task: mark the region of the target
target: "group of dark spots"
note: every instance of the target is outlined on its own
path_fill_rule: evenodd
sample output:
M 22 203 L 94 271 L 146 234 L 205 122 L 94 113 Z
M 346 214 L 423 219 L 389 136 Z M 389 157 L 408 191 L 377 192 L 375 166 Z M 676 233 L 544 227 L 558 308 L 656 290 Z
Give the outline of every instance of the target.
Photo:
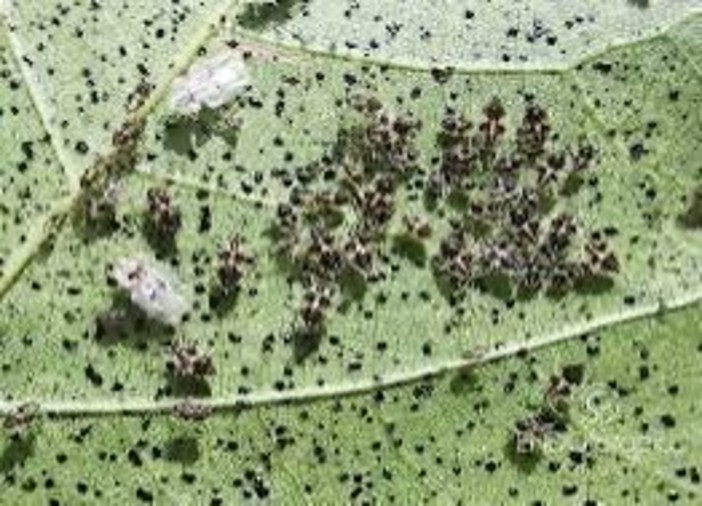
M 301 323 L 295 331 L 298 336 L 315 340 L 325 333 L 326 314 L 338 297 L 357 299 L 365 292 L 367 284 L 378 280 L 377 266 L 382 254 L 381 249 L 388 233 L 388 226 L 396 211 L 396 192 L 417 171 L 418 157 L 414 142 L 421 123 L 410 118 L 390 114 L 377 99 L 353 97 L 352 106 L 363 118 L 361 124 L 341 130 L 332 152 L 323 161 L 298 170 L 288 201 L 278 207 L 273 232 L 278 256 L 293 280 L 303 286 L 304 294 L 299 316 Z M 418 235 L 424 235 L 427 227 L 416 225 Z
M 450 233 L 441 241 L 439 250 L 432 260 L 432 266 L 441 286 L 453 301 L 459 300 L 468 288 L 479 288 L 502 298 L 533 295 L 542 290 L 551 296 L 561 296 L 572 290 L 606 288 L 619 268 L 618 259 L 608 246 L 608 238 L 617 232 L 612 228 L 590 232 L 588 240 L 580 240 L 581 227 L 575 217 L 566 211 L 557 211 L 558 198 L 573 196 L 583 185 L 596 155 L 594 148 L 587 143 L 561 148 L 556 146 L 547 111 L 532 103 L 528 104 L 513 137 L 507 138 L 504 107 L 495 98 L 483 109 L 483 117 L 476 127 L 464 116 L 450 110 L 443 121 L 437 139 L 440 155 L 438 167 L 429 177 L 426 189 L 426 200 L 430 209 L 444 204 L 451 208 Z M 577 243 L 581 243 L 579 255 Z
M 575 195 L 586 184 L 597 184 L 597 179 L 589 174 L 596 158 L 595 148 L 583 140 L 572 146 L 560 147 L 546 110 L 529 100 L 513 136 L 508 134 L 505 109 L 498 98 L 488 102 L 477 125 L 456 111 L 448 110 L 437 136 L 439 155 L 436 169 L 427 175 L 420 169 L 416 141 L 421 122 L 391 113 L 375 97 L 353 97 L 350 104 L 363 117 L 361 125 L 342 129 L 331 153 L 315 163 L 297 170 L 288 201 L 278 207 L 273 236 L 283 264 L 304 290 L 298 331 L 301 335 L 319 337 L 324 333 L 328 312 L 340 295 L 362 297 L 367 285 L 384 277 L 377 264 L 387 261 L 385 247 L 393 220 L 393 249 L 422 267 L 427 255 L 424 242 L 433 233 L 427 216 L 403 216 L 404 232 L 396 233 L 397 192 L 401 187 L 424 188 L 426 209 L 438 216 L 448 216 L 450 231 L 444 236 L 430 262 L 438 283 L 451 302 L 460 302 L 468 289 L 479 289 L 504 299 L 533 296 L 541 291 L 556 298 L 573 291 L 592 293 L 608 289 L 620 265 L 608 242 L 618 232 L 614 226 L 586 232 L 573 214 L 559 210 L 559 201 Z
M 448 220 L 449 230 L 441 239 L 429 262 L 439 286 L 453 304 L 460 302 L 469 289 L 477 289 L 508 300 L 542 293 L 560 297 L 571 291 L 606 290 L 620 266 L 608 242 L 618 231 L 613 227 L 588 231 L 559 204 L 588 184 L 596 184 L 596 177 L 590 174 L 598 153 L 585 141 L 563 147 L 545 109 L 528 99 L 521 121 L 511 134 L 506 124 L 506 112 L 499 98 L 489 101 L 476 124 L 459 112 L 449 109 L 441 123 L 436 140 L 439 153 L 433 171 L 421 169 L 416 141 L 422 124 L 411 116 L 394 114 L 373 96 L 352 96 L 348 102 L 361 120 L 340 130 L 336 142 L 320 160 L 296 169 L 289 179 L 289 200 L 278 206 L 272 229 L 276 252 L 291 281 L 303 289 L 293 336 L 294 342 L 317 342 L 325 333 L 330 311 L 362 298 L 369 284 L 388 277 L 382 268 L 390 263 L 389 252 L 399 254 L 421 267 L 429 260 L 426 244 L 433 232 L 429 215 Z M 141 228 L 158 259 L 177 255 L 177 237 L 183 226 L 183 214 L 167 186 L 147 189 Z M 247 251 L 242 237 L 236 235 L 217 252 L 218 265 L 213 269 L 209 305 L 221 315 L 231 307 L 255 261 Z M 85 215 L 113 226 L 116 222 L 115 201 L 119 186 L 109 170 L 98 197 L 85 198 Z M 398 199 L 418 188 L 423 190 L 428 213 L 398 216 Z M 140 133 L 124 128 L 118 151 L 131 160 Z
M 507 447 L 509 457 L 524 470 L 531 470 L 543 455 L 544 446 L 547 441 L 568 430 L 570 401 L 574 390 L 581 385 L 584 379 L 584 366 L 580 364 L 572 364 L 564 366 L 560 374 L 552 376 L 542 398 L 541 405 L 536 408 L 532 414 L 516 422 Z
M 442 206 L 442 215 L 449 216 L 450 231 L 443 237 L 430 263 L 441 287 L 446 288 L 451 301 L 460 301 L 468 288 L 477 288 L 505 298 L 540 292 L 560 296 L 574 289 L 608 286 L 620 263 L 607 244 L 610 237 L 618 232 L 613 228 L 592 231 L 586 239 L 577 219 L 566 211 L 556 211 L 558 199 L 574 195 L 585 183 L 597 152 L 586 142 L 559 148 L 546 110 L 530 101 L 512 137 L 508 135 L 505 109 L 497 98 L 488 103 L 477 126 L 463 115 L 449 109 L 436 136 L 440 154 L 436 169 L 427 175 L 420 170 L 416 139 L 422 124 L 413 118 L 391 113 L 374 97 L 354 97 L 349 101 L 363 121 L 341 130 L 335 145 L 319 162 L 297 169 L 288 201 L 278 207 L 274 225 L 277 253 L 303 292 L 296 335 L 319 338 L 325 331 L 328 312 L 339 299 L 359 299 L 369 284 L 384 278 L 377 264 L 387 262 L 385 250 L 389 225 L 397 213 L 397 190 L 420 179 L 429 212 Z M 142 230 L 158 257 L 168 257 L 176 252 L 176 238 L 183 225 L 183 215 L 167 188 L 152 187 L 147 191 Z M 236 235 L 220 252 L 209 303 L 216 308 L 228 308 L 240 289 L 242 280 L 254 261 L 244 248 L 242 239 Z M 393 251 L 401 251 L 420 266 L 427 258 L 424 242 L 433 233 L 427 216 L 403 216 L 404 231 L 394 236 Z M 116 222 L 112 180 L 106 181 L 100 198 L 87 198 L 85 214 L 111 224 Z M 125 132 L 127 146 L 136 137 Z

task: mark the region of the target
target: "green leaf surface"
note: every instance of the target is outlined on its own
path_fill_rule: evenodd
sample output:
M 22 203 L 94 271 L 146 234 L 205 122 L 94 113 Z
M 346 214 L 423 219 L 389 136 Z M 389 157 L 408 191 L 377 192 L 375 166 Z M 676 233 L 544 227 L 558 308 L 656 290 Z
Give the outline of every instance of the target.
M 37 427 L 36 437 L 25 448 L 11 442 L 0 459 L 5 475 L 3 502 L 31 504 L 53 499 L 63 502 L 158 503 L 184 502 L 194 504 L 254 502 L 329 504 L 359 502 L 452 503 L 458 500 L 478 504 L 547 502 L 572 503 L 694 502 L 699 494 L 700 425 L 697 392 L 700 387 L 700 315 L 698 306 L 685 311 L 629 324 L 540 351 L 400 387 L 342 397 L 331 396 L 311 402 L 256 406 L 215 415 L 204 423 L 182 422 L 166 416 L 50 418 Z M 540 456 L 530 459 L 515 454 L 513 424 L 537 410 L 552 375 L 559 375 L 565 365 L 584 367 L 584 381 L 571 392 L 568 429 L 547 441 Z
M 694 502 L 699 494 L 699 433 L 695 397 L 699 365 L 702 279 L 699 195 L 702 176 L 701 19 L 698 2 L 571 2 L 565 7 L 546 2 L 441 3 L 341 1 L 272 2 L 5 3 L 0 55 L 0 147 L 3 151 L 0 214 L 0 411 L 11 426 L 21 406 L 36 405 L 41 418 L 19 436 L 7 437 L 0 459 L 2 504 L 139 503 L 227 504 L 240 502 L 309 503 L 575 503 Z M 243 57 L 252 83 L 230 105 L 181 117 L 169 107 L 170 84 L 190 66 L 227 50 Z M 142 313 L 108 278 L 121 260 L 143 255 L 169 267 L 191 311 L 174 329 Z M 194 346 L 213 361 L 215 374 L 196 380 L 174 376 L 172 350 L 179 342 Z M 172 241 L 148 203 L 156 188 L 166 192 L 178 224 Z M 222 253 L 235 236 L 244 253 L 236 267 L 236 289 L 222 285 Z M 316 293 L 330 293 L 318 328 L 306 325 L 304 308 Z M 322 230 L 342 259 L 322 271 L 315 252 Z M 372 268 L 354 262 L 350 245 L 361 237 L 371 252 Z M 290 204 L 299 219 L 286 243 L 280 207 Z M 184 421 L 172 414 L 185 407 L 214 412 L 202 422 Z M 387 218 L 377 218 L 376 194 L 393 201 Z M 329 206 L 321 199 L 334 191 L 345 199 Z M 358 104 L 380 103 L 380 112 L 362 112 Z M 545 433 L 527 435 L 523 426 L 536 423 Z M 385 195 L 376 187 L 385 176 L 391 188 Z M 489 119 L 498 101 L 505 117 Z M 426 222 L 427 235 L 406 224 Z M 515 439 L 536 441 L 528 452 Z

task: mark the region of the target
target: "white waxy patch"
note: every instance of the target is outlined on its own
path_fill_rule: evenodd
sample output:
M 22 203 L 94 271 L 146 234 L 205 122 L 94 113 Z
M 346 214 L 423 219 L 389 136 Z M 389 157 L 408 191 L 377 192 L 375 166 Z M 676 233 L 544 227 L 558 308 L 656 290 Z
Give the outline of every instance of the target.
M 204 107 L 215 109 L 227 103 L 240 94 L 250 85 L 250 78 L 240 51 L 230 50 L 224 50 L 208 58 L 193 64 L 186 74 L 174 80 L 171 90 L 170 103 L 171 110 L 183 114 L 196 114 Z
M 118 285 L 129 293 L 132 303 L 141 309 L 148 317 L 175 327 L 181 323 L 184 315 L 189 309 L 189 302 L 179 293 L 177 283 L 174 278 L 161 267 L 143 258 L 137 257 L 118 259 L 113 268 L 111 274 Z

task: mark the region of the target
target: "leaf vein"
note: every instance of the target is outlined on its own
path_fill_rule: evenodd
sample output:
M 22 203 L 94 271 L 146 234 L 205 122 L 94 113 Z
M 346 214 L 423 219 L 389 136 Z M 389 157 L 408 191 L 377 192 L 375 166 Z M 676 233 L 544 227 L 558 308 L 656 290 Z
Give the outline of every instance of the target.
M 291 391 L 264 391 L 247 395 L 237 395 L 220 396 L 196 400 L 197 404 L 215 411 L 222 412 L 291 403 L 304 403 L 363 394 L 387 388 L 396 387 L 509 358 L 521 353 L 551 346 L 618 325 L 636 321 L 693 305 L 702 301 L 702 288 L 697 288 L 676 297 L 626 309 L 619 312 L 609 314 L 541 336 L 496 346 L 490 350 L 466 354 L 461 358 L 446 361 L 411 371 L 404 371 L 383 377 L 343 384 L 313 387 Z M 94 400 L 72 400 L 62 401 L 30 399 L 0 402 L 0 416 L 7 416 L 23 405 L 29 403 L 37 404 L 40 413 L 54 417 L 117 416 L 171 413 L 184 399 L 173 398 L 160 400 L 140 399 L 116 400 L 112 399 Z

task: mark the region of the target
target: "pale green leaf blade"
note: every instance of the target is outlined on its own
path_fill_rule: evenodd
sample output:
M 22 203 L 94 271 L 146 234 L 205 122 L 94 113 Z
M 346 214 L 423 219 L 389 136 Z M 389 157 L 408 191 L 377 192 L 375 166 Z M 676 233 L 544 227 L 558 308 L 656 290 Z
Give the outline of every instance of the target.
M 11 40 L 4 31 L 0 37 L 0 59 L 2 66 L 2 88 L 0 109 L 1 113 L 0 144 L 2 151 L 3 168 L 0 172 L 0 189 L 3 197 L 0 206 L 0 278 L 17 269 L 18 257 L 17 253 L 33 247 L 37 237 L 45 233 L 41 225 L 50 222 L 55 204 L 69 193 L 66 181 L 66 167 L 58 157 L 49 132 L 41 115 L 41 98 L 31 84 L 25 81 L 22 67 L 13 49 Z
M 0 459 L 5 476 L 3 500 L 10 504 L 33 504 L 52 499 L 68 502 L 224 504 L 246 502 L 305 504 L 397 502 L 402 504 L 462 502 L 475 504 L 572 503 L 616 503 L 677 501 L 692 504 L 699 496 L 700 429 L 697 396 L 700 375 L 699 305 L 688 310 L 621 326 L 565 344 L 430 381 L 342 398 L 334 397 L 281 406 L 257 406 L 238 412 L 224 412 L 200 424 L 175 421 L 168 417 L 139 416 L 45 420 L 28 445 L 10 444 Z M 540 458 L 518 457 L 513 448 L 514 424 L 538 410 L 552 376 L 561 374 L 565 366 L 583 368 L 583 381 L 568 398 L 570 420 L 563 431 L 547 439 Z
M 699 25 L 697 2 L 620 2 L 602 9 L 596 1 L 556 7 L 551 2 L 491 3 L 467 16 L 459 2 L 413 8 L 409 18 L 388 2 L 281 1 L 237 8 L 238 2 L 49 5 L 41 2 L 8 3 L 6 61 L 9 86 L 0 95 L 21 117 L 0 133 L 0 144 L 10 158 L 28 152 L 23 141 L 36 140 L 46 162 L 19 177 L 7 169 L 0 180 L 11 194 L 0 240 L 11 262 L 0 278 L 1 412 L 12 425 L 19 407 L 33 402 L 46 417 L 6 443 L 0 461 L 3 498 L 13 503 L 77 502 L 236 503 L 246 500 L 282 503 L 490 503 L 695 500 L 699 481 L 695 402 L 701 285 L 699 215 L 701 207 Z M 353 145 L 343 143 L 353 126 L 382 127 L 353 109 L 360 97 L 378 99 L 389 115 L 417 119 L 417 172 L 395 184 L 388 228 L 372 240 L 374 276 L 361 269 L 362 289 L 335 274 L 330 282 L 306 264 L 285 267 L 312 232 L 305 220 L 289 245 L 274 237 L 281 204 L 313 212 L 295 194 L 361 185 L 341 206 L 343 221 L 333 231 L 342 243 L 350 240 L 368 211 L 360 205 L 377 175 L 355 176 Z M 188 117 L 175 114 L 168 103 L 172 81 L 190 65 L 222 52 L 240 53 L 251 76 L 251 86 L 227 106 Z M 137 310 L 108 278 L 113 265 L 143 253 L 169 265 L 192 309 L 183 324 L 170 329 Z M 506 128 L 488 172 L 473 168 L 460 190 L 430 206 L 427 189 L 450 153 L 445 146 L 453 113 L 470 119 L 471 150 L 489 129 Z M 469 232 L 461 247 L 479 260 L 465 290 L 449 293 L 436 268 L 459 221 Z M 514 427 L 563 400 L 569 412 L 536 446 L 542 457 L 514 454 Z M 169 346 L 180 341 L 211 355 L 217 372 L 205 381 L 181 382 L 168 369 Z M 250 257 L 235 297 L 218 301 L 223 248 L 238 235 Z M 321 280 L 335 290 L 318 339 L 300 338 L 306 294 Z M 165 189 L 181 217 L 172 244 L 149 227 L 149 193 Z M 483 266 L 524 241 L 541 261 L 536 291 L 525 294 L 519 262 L 507 259 L 497 273 Z M 419 254 L 400 245 L 406 216 L 426 217 L 431 232 Z M 195 405 L 217 412 L 200 424 L 183 422 L 172 413 L 193 395 Z M 558 222 L 574 224 L 564 247 L 541 241 Z M 527 128 L 546 128 L 545 153 L 530 151 Z M 592 164 L 572 179 L 557 172 L 575 163 L 592 149 Z M 555 398 L 550 376 L 585 373 Z M 536 238 L 527 240 L 510 228 L 526 210 Z M 586 262 L 610 262 L 604 277 L 581 276 Z M 499 98 L 506 117 L 490 124 L 483 110 Z M 536 208 L 501 200 L 503 191 L 512 199 L 538 195 Z M 107 225 L 88 221 L 108 201 Z M 511 185 L 507 160 L 519 169 L 515 190 Z M 481 206 L 497 206 L 484 224 Z M 38 193 L 20 200 L 24 186 Z
M 261 32 L 265 40 L 273 40 L 317 51 L 329 51 L 354 57 L 362 56 L 412 66 L 445 66 L 463 69 L 566 68 L 611 46 L 651 37 L 666 31 L 701 8 L 697 0 L 645 2 L 647 7 L 636 8 L 637 1 L 616 1 L 605 5 L 597 0 L 570 2 L 566 4 L 543 0 L 524 2 L 517 5 L 512 1 L 472 2 L 441 1 L 429 4 L 419 1 L 405 1 L 400 9 L 394 0 L 362 0 L 354 2 L 288 1 L 276 2 L 282 7 L 265 17 L 252 3 L 240 17 L 244 26 Z

